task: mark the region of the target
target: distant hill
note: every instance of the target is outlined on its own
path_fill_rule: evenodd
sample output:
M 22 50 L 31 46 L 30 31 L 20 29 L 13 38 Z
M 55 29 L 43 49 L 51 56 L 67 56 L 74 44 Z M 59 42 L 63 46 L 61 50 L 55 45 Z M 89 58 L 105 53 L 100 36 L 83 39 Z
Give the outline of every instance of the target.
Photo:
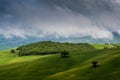
M 23 45 L 35 42 L 42 41 L 48 41 L 49 40 L 59 42 L 65 42 L 80 43 L 96 43 L 96 44 L 100 43 L 104 44 L 102 43 L 120 43 L 120 35 L 118 33 L 114 32 L 113 35 L 114 35 L 114 39 L 113 40 L 105 39 L 94 39 L 89 36 L 78 38 L 71 38 L 73 37 L 69 38 L 64 38 L 62 37 L 58 38 L 54 38 L 50 36 L 49 37 L 41 38 L 29 37 L 26 39 L 24 39 L 16 37 L 11 38 L 7 39 L 2 36 L 0 36 L 0 50 L 3 50 L 17 47 Z

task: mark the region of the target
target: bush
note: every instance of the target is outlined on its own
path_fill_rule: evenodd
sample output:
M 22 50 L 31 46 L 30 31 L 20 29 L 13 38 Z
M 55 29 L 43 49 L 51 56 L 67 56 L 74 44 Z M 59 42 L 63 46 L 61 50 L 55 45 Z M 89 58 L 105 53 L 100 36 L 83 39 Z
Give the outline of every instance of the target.
M 69 52 L 67 51 L 63 51 L 62 50 L 61 55 L 62 58 L 69 57 Z
M 92 61 L 92 65 L 93 67 L 97 67 L 98 66 L 98 62 L 96 61 Z
M 15 53 L 15 50 L 13 49 L 9 51 L 12 53 Z
M 104 47 L 104 49 L 109 49 L 106 47 Z
M 115 46 L 118 48 L 120 47 L 119 45 L 118 45 Z

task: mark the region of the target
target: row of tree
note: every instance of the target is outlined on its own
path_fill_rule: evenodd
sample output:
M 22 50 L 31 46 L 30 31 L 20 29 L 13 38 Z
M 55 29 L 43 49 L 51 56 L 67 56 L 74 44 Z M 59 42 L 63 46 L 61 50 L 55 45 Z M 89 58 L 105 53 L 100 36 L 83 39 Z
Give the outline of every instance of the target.
M 19 54 L 19 56 L 23 56 L 34 55 L 43 55 L 52 54 L 56 54 L 61 53 L 59 51 L 55 51 L 47 52 L 38 52 L 34 51 L 26 53 L 25 53 L 21 51 L 17 54 Z
M 69 56 L 69 52 L 67 51 L 57 51 L 45 52 L 37 52 L 33 51 L 29 53 L 24 53 L 19 51 L 18 55 L 21 56 L 36 55 L 43 55 L 52 54 L 56 54 L 60 53 L 62 58 L 67 57 Z M 9 51 L 12 53 L 14 53 L 17 52 L 13 49 Z

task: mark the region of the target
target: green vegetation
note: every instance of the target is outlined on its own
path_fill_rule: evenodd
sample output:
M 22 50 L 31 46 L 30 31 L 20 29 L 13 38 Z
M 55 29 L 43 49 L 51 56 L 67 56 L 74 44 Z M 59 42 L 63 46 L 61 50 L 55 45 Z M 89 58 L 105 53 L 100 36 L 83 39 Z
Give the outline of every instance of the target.
M 93 67 L 97 67 L 98 66 L 98 62 L 96 61 L 92 61 Z
M 98 49 L 102 49 L 107 48 L 105 49 L 110 48 L 115 48 L 116 46 L 116 44 L 91 44 L 94 48 Z
M 46 41 L 42 41 L 44 42 L 39 42 L 26 45 L 22 46 L 17 48 L 18 51 L 19 49 L 19 56 L 34 55 L 40 55 L 51 54 L 55 54 L 60 53 L 64 51 L 74 52 L 79 51 L 84 52 L 82 51 L 87 51 L 94 50 L 94 47 L 87 43 L 80 43 L 76 44 L 72 43 L 62 43 L 56 42 Z
M 18 56 L 18 52 L 17 52 L 13 54 L 11 54 L 10 50 L 2 50 L 4 51 L 0 51 L 0 66 L 4 65 L 8 65 L 11 64 L 24 62 L 29 61 L 35 60 L 41 58 L 49 56 L 50 55 L 42 56 L 30 56 L 20 57 Z M 1 80 L 1 79 L 0 78 L 0 80 Z
M 69 57 L 69 52 L 68 51 L 64 51 L 62 52 L 61 53 L 61 57 L 64 58 Z
M 19 57 L 18 55 L 19 51 L 14 53 L 15 54 L 11 54 L 10 50 L 2 51 L 0 51 L 0 80 L 120 80 L 120 68 L 119 70 L 120 64 L 120 48 L 118 47 L 105 49 L 101 49 L 97 50 L 92 47 L 92 49 L 89 45 L 85 47 L 85 44 L 83 48 L 77 49 L 80 47 L 76 47 L 77 50 L 69 50 L 69 48 L 66 49 L 66 51 L 70 51 L 69 53 L 70 57 L 68 58 L 60 58 L 61 54 L 45 55 L 37 55 L 25 56 Z M 94 68 L 93 67 L 93 61 L 95 65 L 99 65 L 98 67 Z M 72 45 L 71 45 L 72 47 L 74 46 Z M 33 43 L 32 45 L 34 45 Z M 91 49 L 88 49 L 89 48 Z
M 15 53 L 15 50 L 13 49 L 9 51 L 12 53 Z

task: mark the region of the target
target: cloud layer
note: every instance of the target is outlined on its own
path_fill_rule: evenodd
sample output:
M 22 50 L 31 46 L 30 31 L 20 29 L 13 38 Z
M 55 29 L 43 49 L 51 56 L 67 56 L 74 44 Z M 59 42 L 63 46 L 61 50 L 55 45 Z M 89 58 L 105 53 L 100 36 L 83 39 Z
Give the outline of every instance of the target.
M 90 36 L 95 39 L 113 39 L 113 35 L 112 32 L 117 32 L 120 34 L 120 8 L 120 1 L 118 0 L 10 0 L 12 1 L 6 0 L 0 0 L 0 35 L 2 35 L 6 37 L 7 38 L 11 38 L 15 36 L 23 38 L 32 37 L 41 37 L 39 38 L 47 37 L 51 37 L 58 38 L 62 37 L 66 38 L 73 37 L 77 37 Z

